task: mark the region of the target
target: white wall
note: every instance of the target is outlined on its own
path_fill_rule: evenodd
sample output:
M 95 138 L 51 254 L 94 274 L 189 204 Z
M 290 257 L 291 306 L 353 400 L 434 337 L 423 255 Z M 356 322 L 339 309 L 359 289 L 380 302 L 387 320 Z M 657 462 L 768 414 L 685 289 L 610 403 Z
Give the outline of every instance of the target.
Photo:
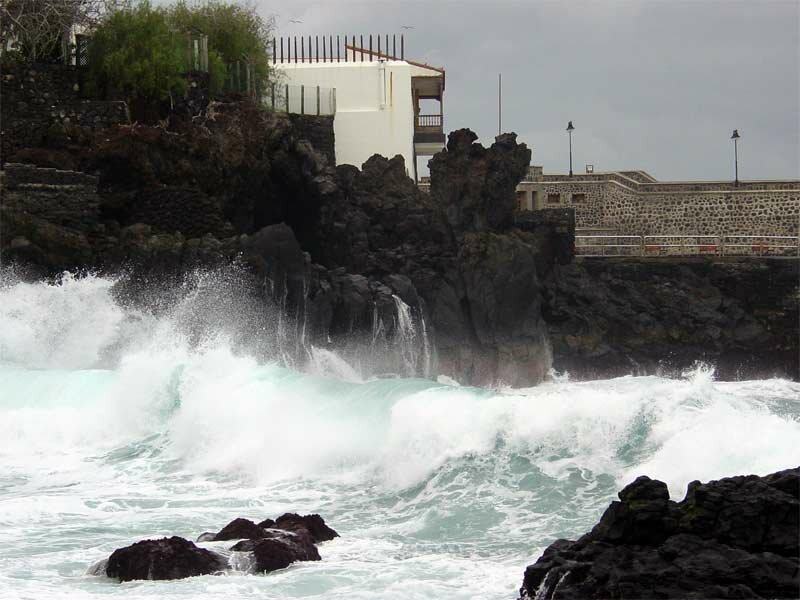
M 413 177 L 413 149 L 414 117 L 411 87 L 412 66 L 403 61 L 367 61 L 363 62 L 319 63 L 279 63 L 275 65 L 284 75 L 284 83 L 291 85 L 319 86 L 336 88 L 336 112 L 334 124 L 336 160 L 338 164 L 351 164 L 360 167 L 371 156 L 376 153 L 390 158 L 398 154 L 404 156 L 407 172 Z

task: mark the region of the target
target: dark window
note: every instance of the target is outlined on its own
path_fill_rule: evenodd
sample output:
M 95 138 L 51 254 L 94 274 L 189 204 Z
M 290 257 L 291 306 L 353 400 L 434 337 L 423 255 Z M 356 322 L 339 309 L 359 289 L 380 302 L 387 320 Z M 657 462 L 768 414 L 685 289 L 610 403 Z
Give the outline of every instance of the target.
M 518 191 L 516 195 L 516 201 L 517 207 L 516 205 L 517 210 L 524 210 L 527 208 L 526 203 L 526 193 L 523 191 Z
M 573 194 L 572 195 L 572 202 L 575 203 L 584 203 L 586 198 L 584 193 L 575 193 Z
M 556 204 L 560 203 L 560 194 L 556 193 L 549 193 L 547 196 L 547 200 L 548 204 Z

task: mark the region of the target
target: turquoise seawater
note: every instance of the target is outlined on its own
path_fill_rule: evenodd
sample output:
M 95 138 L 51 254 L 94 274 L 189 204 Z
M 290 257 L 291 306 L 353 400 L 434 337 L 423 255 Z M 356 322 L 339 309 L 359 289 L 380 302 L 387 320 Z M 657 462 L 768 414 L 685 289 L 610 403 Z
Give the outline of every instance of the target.
M 0 291 L 0 568 L 0 598 L 280 598 L 515 599 L 525 569 L 555 538 L 580 536 L 594 524 L 621 487 L 642 473 L 667 481 L 673 498 L 681 499 L 689 482 L 745 473 L 762 474 L 800 464 L 800 385 L 782 380 L 715 382 L 712 369 L 699 368 L 682 378 L 634 377 L 573 383 L 564 376 L 531 389 L 474 389 L 425 379 L 376 377 L 347 364 L 334 353 L 322 351 L 301 371 L 259 361 L 224 335 L 185 336 L 186 314 L 202 314 L 204 332 L 230 332 L 228 316 L 238 310 L 235 299 L 214 311 L 192 299 L 182 309 L 157 315 L 127 310 L 114 299 L 112 279 L 66 277 L 60 284 L 23 284 L 6 272 Z M 241 572 L 169 582 L 118 582 L 87 574 L 89 568 L 117 548 L 148 537 L 178 535 L 192 539 L 239 516 L 259 520 L 286 512 L 320 513 L 342 536 L 320 546 L 321 562 L 301 563 L 265 576 Z

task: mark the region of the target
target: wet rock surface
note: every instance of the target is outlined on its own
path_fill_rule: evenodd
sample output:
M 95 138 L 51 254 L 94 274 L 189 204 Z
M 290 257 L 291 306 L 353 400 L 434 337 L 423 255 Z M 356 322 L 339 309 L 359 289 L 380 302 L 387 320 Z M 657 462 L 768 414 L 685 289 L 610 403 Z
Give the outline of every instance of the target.
M 106 567 L 106 576 L 119 579 L 121 582 L 135 580 L 170 580 L 215 573 L 227 567 L 227 561 L 220 555 L 197 546 L 192 542 L 179 537 L 174 537 L 155 540 L 144 540 L 113 552 L 109 558 Z
M 209 549 L 198 547 L 195 543 L 176 536 L 153 540 L 143 540 L 126 547 L 115 550 L 105 563 L 99 563 L 91 569 L 92 574 L 103 574 L 121 581 L 140 580 L 168 580 L 219 573 L 231 568 L 227 554 L 231 552 L 251 553 L 252 557 L 250 572 L 263 573 L 284 568 L 297 561 L 317 561 L 321 560 L 316 544 L 339 537 L 337 532 L 330 528 L 318 514 L 302 516 L 294 513 L 286 513 L 276 520 L 268 519 L 258 524 L 243 518 L 237 518 L 225 526 L 216 534 L 204 533 L 199 536 L 198 543 L 231 541 L 239 540 L 223 551 L 219 545 Z
M 800 467 L 764 476 L 737 476 L 704 483 L 696 481 L 689 484 L 686 496 L 681 502 L 670 501 L 665 483 L 642 476 L 619 492 L 619 501 L 612 502 L 593 530 L 576 541 L 558 540 L 550 545 L 536 563 L 526 569 L 520 597 L 547 600 L 594 598 L 796 598 L 800 596 L 798 533 L 800 529 Z

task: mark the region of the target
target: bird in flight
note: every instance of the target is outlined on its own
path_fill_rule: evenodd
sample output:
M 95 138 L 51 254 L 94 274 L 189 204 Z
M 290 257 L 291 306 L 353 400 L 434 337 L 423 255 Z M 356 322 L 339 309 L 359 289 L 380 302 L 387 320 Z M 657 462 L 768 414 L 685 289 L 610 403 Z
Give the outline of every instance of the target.
M 304 21 L 297 19 L 290 19 L 289 22 L 291 23 L 300 24 Z
M 401 28 L 405 30 L 415 29 L 414 28 L 414 26 L 402 25 L 401 24 Z

